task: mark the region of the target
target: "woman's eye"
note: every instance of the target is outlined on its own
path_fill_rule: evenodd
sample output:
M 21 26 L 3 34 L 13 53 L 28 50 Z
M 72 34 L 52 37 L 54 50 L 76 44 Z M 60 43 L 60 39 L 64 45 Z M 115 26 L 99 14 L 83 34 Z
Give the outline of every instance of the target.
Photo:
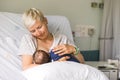
M 39 29 L 43 26 L 40 26 L 36 29 Z
M 34 30 L 29 31 L 32 33 L 33 33 L 36 31 Z

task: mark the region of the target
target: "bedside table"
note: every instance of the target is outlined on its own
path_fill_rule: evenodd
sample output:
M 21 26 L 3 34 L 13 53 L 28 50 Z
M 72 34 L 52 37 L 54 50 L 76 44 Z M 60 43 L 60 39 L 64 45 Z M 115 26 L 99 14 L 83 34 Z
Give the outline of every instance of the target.
M 87 61 L 85 62 L 88 66 L 89 65 L 96 68 L 100 70 L 111 80 L 118 80 L 118 75 L 119 71 L 118 73 L 118 68 L 105 68 L 104 65 L 108 63 L 104 61 Z M 97 68 L 100 66 L 101 66 L 101 68 Z

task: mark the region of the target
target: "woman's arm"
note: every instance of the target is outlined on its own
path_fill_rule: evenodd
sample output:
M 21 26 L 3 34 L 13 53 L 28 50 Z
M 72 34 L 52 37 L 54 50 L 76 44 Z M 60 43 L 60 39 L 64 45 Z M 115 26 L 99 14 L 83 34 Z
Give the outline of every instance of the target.
M 80 62 L 81 63 L 85 63 L 83 55 L 81 54 L 78 48 L 74 47 L 73 48 L 73 56 L 75 56 Z
M 21 56 L 22 60 L 22 66 L 23 70 L 25 70 L 29 68 L 31 68 L 38 65 L 39 64 L 33 64 L 33 60 L 32 55 L 23 55 Z
M 83 56 L 79 51 L 77 55 L 76 55 L 73 53 L 76 58 L 81 62 L 79 63 L 85 63 L 85 61 Z
M 80 53 L 79 53 L 76 55 L 75 56 L 80 62 L 81 63 L 85 63 L 83 55 Z
M 61 45 L 56 46 L 53 50 L 53 53 L 54 51 L 56 55 L 57 53 L 60 57 L 61 56 L 65 54 L 72 54 L 82 63 L 86 62 L 84 60 L 84 58 L 80 52 L 79 51 L 77 55 L 75 54 L 76 52 L 76 50 L 74 46 L 67 44 L 63 44 Z

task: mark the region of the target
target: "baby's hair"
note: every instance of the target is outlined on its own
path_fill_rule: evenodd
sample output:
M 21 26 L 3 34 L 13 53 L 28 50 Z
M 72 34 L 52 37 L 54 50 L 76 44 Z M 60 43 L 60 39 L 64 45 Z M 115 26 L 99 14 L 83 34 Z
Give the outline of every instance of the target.
M 41 64 L 50 62 L 50 57 L 48 53 L 46 51 L 42 50 L 36 50 L 34 54 L 33 55 L 33 61 L 37 64 Z M 36 59 L 36 55 L 42 53 L 43 57 L 42 61 L 41 62 L 37 62 Z M 38 57 L 38 56 L 37 55 L 37 57 Z

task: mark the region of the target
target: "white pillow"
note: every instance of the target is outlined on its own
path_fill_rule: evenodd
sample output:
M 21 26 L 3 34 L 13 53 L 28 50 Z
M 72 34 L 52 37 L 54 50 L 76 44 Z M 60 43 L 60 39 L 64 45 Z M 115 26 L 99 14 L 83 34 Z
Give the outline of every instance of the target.
M 64 62 L 54 62 L 48 63 L 34 67 L 26 70 L 22 72 L 23 74 L 27 79 L 28 80 L 108 80 L 106 76 L 100 71 L 92 67 L 87 65 L 74 62 L 66 61 Z

